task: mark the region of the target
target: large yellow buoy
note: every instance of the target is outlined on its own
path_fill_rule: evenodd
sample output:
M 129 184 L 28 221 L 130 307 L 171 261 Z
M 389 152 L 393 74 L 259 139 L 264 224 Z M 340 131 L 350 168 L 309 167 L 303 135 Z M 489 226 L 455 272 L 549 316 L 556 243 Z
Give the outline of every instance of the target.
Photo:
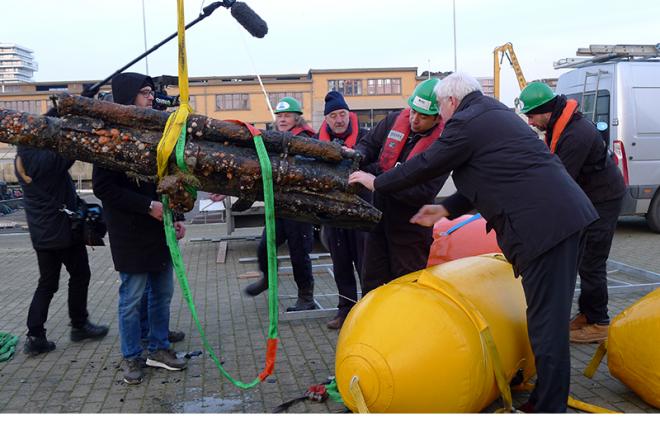
M 620 380 L 630 388 L 646 402 L 659 409 L 660 407 L 660 289 L 656 289 L 633 304 L 622 312 L 612 321 L 609 329 L 607 345 L 608 367 L 612 375 Z
M 370 412 L 411 413 L 450 412 L 454 413 L 479 412 L 499 396 L 494 367 L 499 364 L 506 384 L 522 369 L 525 381 L 534 374 L 533 356 L 527 335 L 524 293 L 519 279 L 514 278 L 511 266 L 500 256 L 491 255 L 465 258 L 407 275 L 370 292 L 354 307 L 344 323 L 338 340 L 336 354 L 336 377 L 338 388 L 346 405 L 353 411 L 358 410 L 356 401 L 349 390 L 352 378 L 356 377 L 367 407 Z M 488 340 L 491 336 L 497 351 L 489 349 Z

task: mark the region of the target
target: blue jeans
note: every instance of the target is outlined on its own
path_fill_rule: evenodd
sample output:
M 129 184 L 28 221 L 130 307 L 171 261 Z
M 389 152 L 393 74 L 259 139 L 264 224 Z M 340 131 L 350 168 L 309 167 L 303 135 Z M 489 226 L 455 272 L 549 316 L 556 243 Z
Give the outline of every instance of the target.
M 118 317 L 122 357 L 133 360 L 142 354 L 141 336 L 140 311 L 143 293 L 148 282 L 151 287 L 148 298 L 148 313 L 149 329 L 147 349 L 151 352 L 162 349 L 168 349 L 170 345 L 168 339 L 170 308 L 171 301 L 173 294 L 173 273 L 171 263 L 165 270 L 157 272 L 135 273 L 128 273 L 120 272 L 121 285 L 119 289 Z
M 148 311 L 148 299 L 151 292 L 151 287 L 149 281 L 147 281 L 144 293 L 141 302 L 140 318 L 141 332 L 141 339 L 148 339 L 149 330 Z

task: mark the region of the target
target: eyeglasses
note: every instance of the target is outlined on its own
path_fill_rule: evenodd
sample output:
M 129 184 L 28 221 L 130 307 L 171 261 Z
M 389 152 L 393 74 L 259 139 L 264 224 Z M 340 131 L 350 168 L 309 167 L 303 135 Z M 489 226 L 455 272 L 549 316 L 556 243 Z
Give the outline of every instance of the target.
M 155 92 L 153 90 L 149 89 L 143 89 L 138 91 L 138 93 L 144 97 L 144 98 L 153 97 L 155 96 Z

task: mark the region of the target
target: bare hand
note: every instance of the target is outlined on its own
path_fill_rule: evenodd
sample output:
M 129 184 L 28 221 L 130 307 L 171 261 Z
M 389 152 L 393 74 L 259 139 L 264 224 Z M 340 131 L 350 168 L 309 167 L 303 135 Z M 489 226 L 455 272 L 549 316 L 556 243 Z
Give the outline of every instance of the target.
M 226 197 L 226 195 L 220 194 L 210 194 L 209 198 L 214 202 L 218 202 L 224 200 Z
M 163 207 L 162 203 L 157 201 L 153 201 L 151 209 L 149 211 L 149 215 L 156 219 L 160 221 L 162 221 L 163 215 Z
M 174 226 L 177 240 L 181 240 L 185 235 L 186 230 L 185 226 L 183 222 L 178 221 L 174 223 Z
M 374 184 L 375 176 L 369 173 L 362 171 L 356 171 L 349 175 L 348 183 L 351 184 L 355 183 L 359 183 L 363 185 L 363 186 L 371 191 L 374 191 Z
M 448 216 L 449 212 L 445 208 L 443 205 L 425 205 L 410 219 L 410 223 L 418 224 L 424 226 L 432 226 L 438 221 L 443 218 Z

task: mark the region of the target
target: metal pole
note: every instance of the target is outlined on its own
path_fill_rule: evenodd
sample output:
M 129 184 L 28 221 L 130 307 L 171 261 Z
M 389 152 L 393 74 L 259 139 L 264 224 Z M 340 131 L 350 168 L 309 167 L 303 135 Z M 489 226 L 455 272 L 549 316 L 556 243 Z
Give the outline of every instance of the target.
M 145 5 L 144 0 L 142 0 L 143 25 L 143 30 L 144 48 L 146 53 L 148 49 L 147 46 L 146 22 Z M 145 57 L 146 73 L 148 77 L 149 75 L 148 56 Z
M 454 50 L 454 72 L 458 71 L 457 70 L 457 53 L 456 32 L 456 13 L 455 0 L 452 0 L 453 12 L 453 28 Z

